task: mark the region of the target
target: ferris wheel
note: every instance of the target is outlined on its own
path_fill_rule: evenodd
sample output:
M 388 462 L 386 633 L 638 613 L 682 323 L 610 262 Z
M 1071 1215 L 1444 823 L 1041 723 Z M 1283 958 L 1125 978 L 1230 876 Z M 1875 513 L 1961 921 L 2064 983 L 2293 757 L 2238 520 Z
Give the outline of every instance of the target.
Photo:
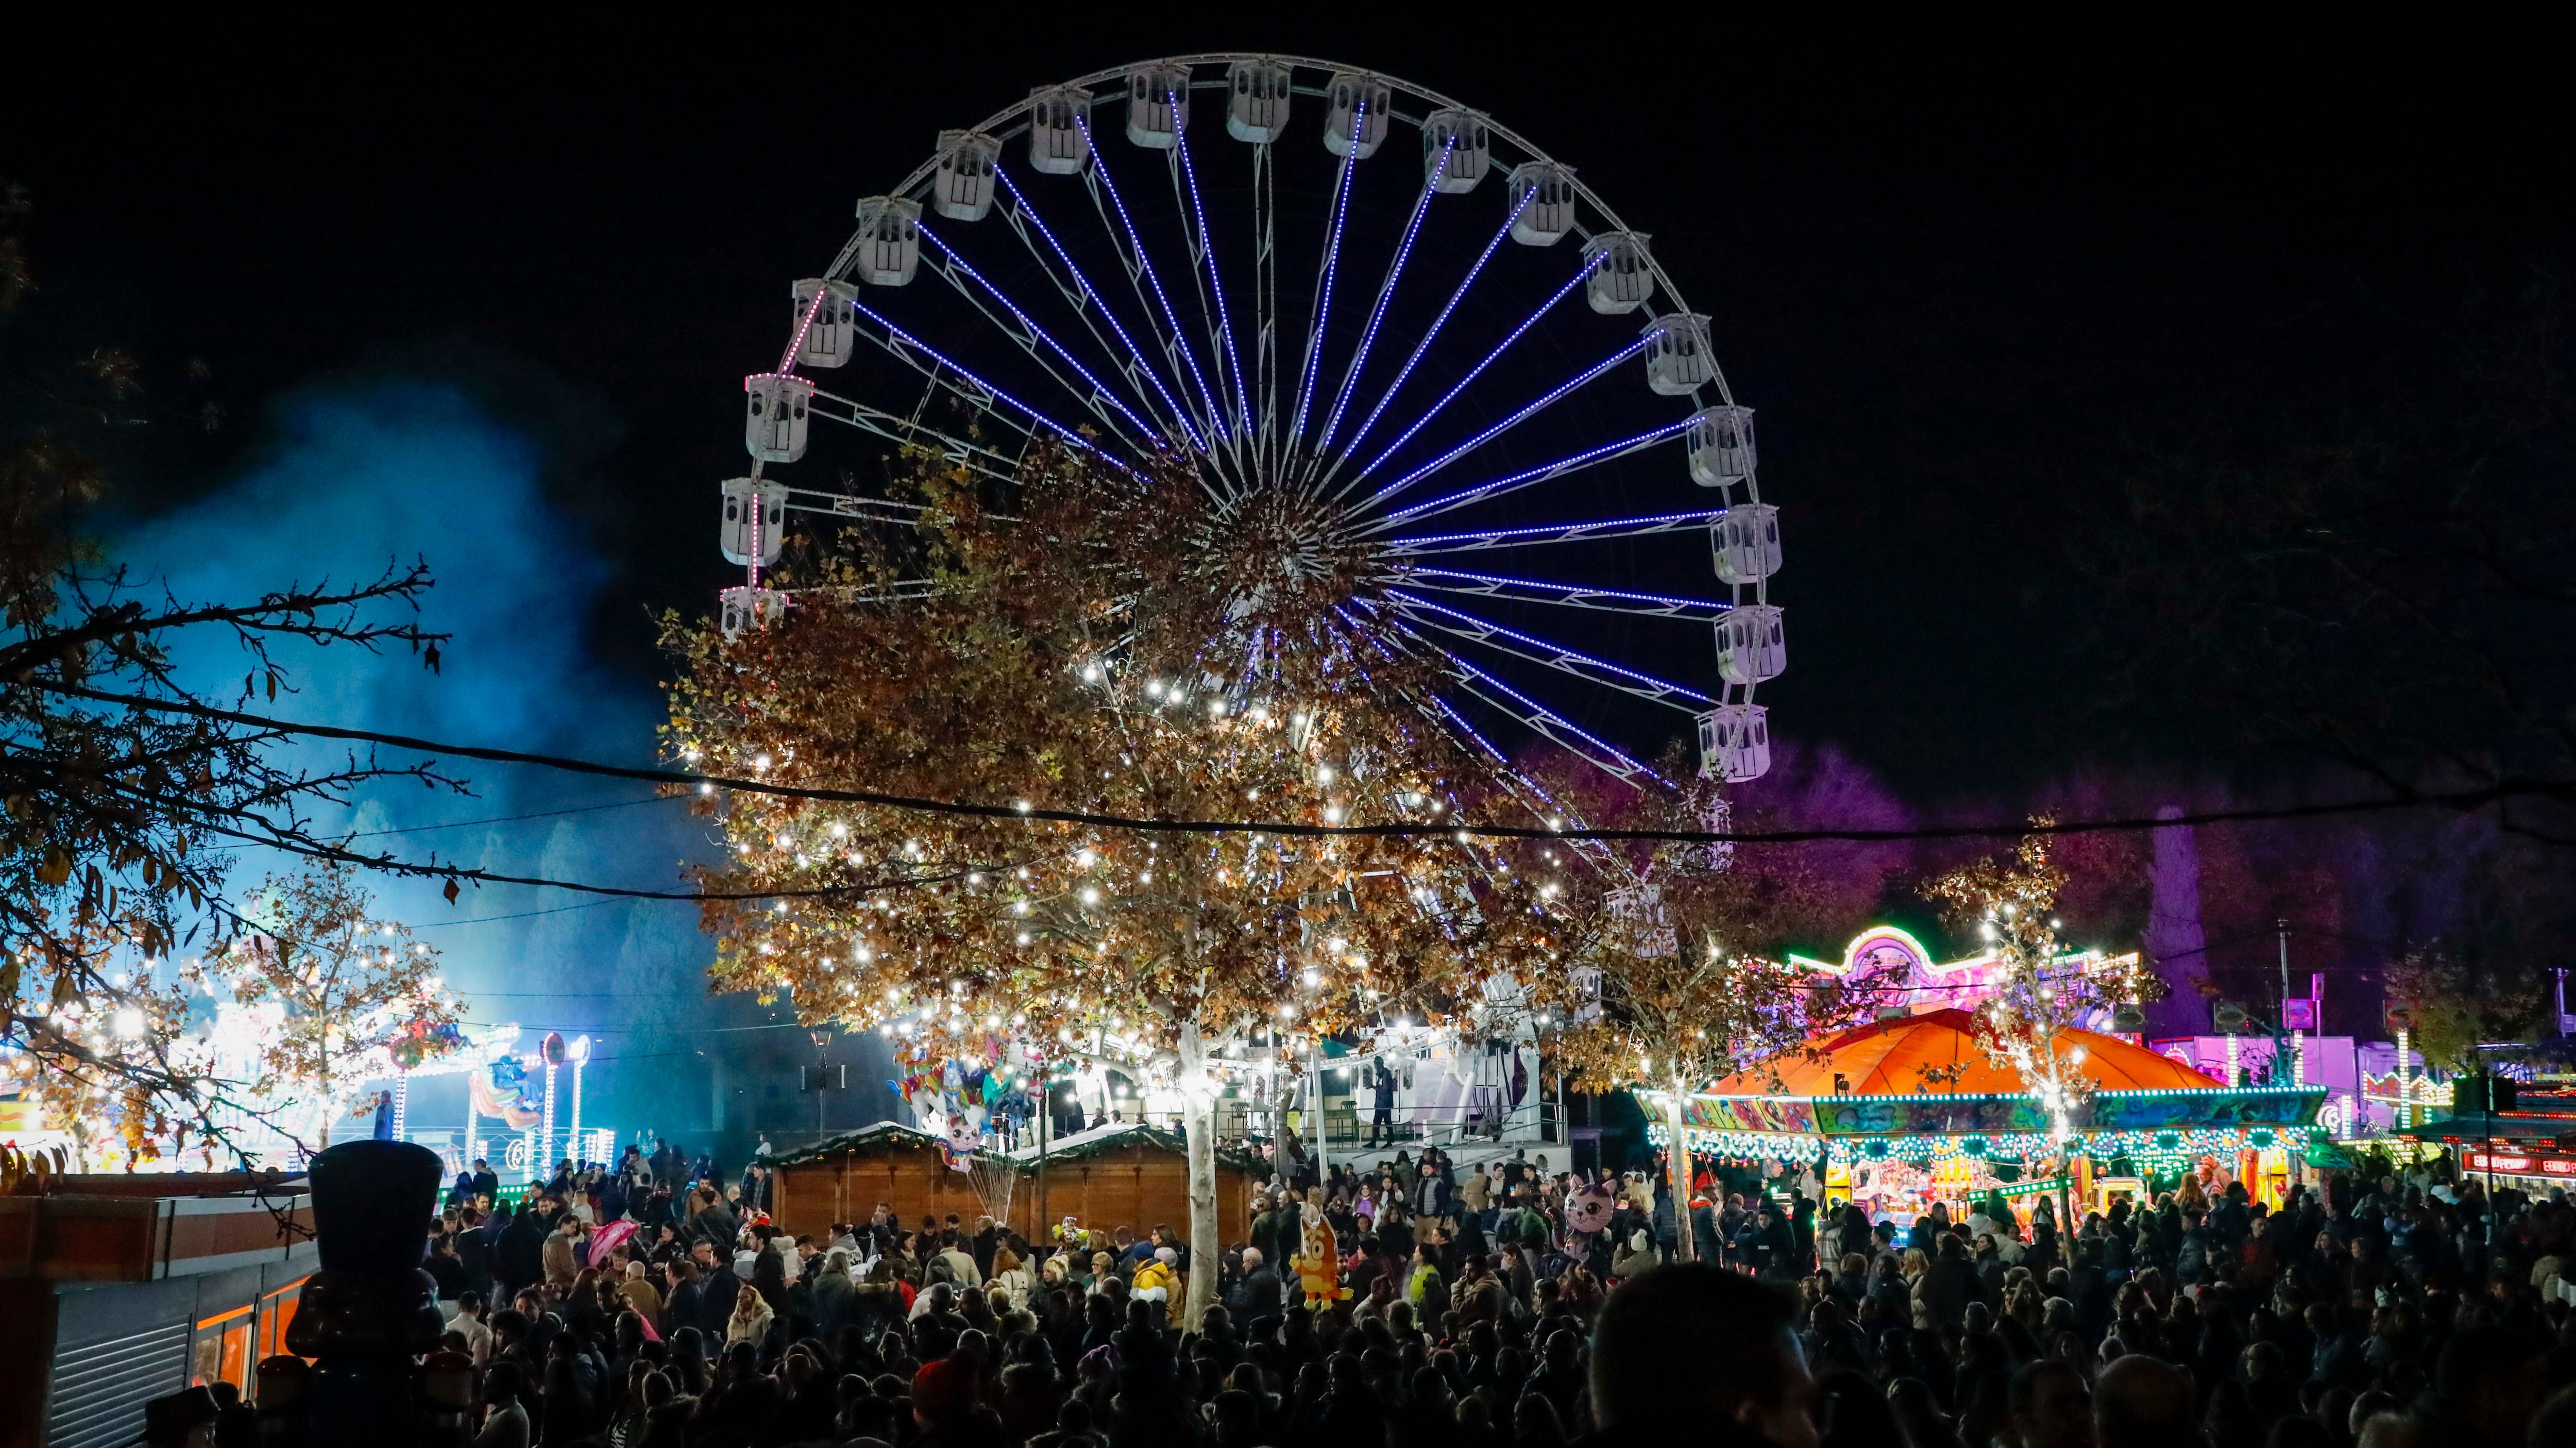
M 1641 788 L 1663 782 L 1656 768 L 1603 737 L 1603 718 L 1643 701 L 1696 719 L 1702 775 L 1743 782 L 1768 770 L 1767 711 L 1754 694 L 1786 666 L 1781 609 L 1766 597 L 1781 560 L 1777 509 L 1759 496 L 1752 410 L 1735 402 L 1714 357 L 1708 316 L 1690 309 L 1648 245 L 1565 165 L 1482 114 L 1412 84 L 1356 68 L 1264 53 L 1159 59 L 1046 87 L 970 128 L 940 131 L 933 155 L 886 193 L 858 200 L 856 231 L 820 274 L 792 282 L 787 346 L 776 367 L 745 378 L 750 476 L 723 483 L 724 557 L 748 570 L 720 607 L 727 635 L 766 625 L 791 603 L 761 582 L 792 510 L 902 526 L 917 507 L 866 493 L 861 479 L 897 446 L 921 447 L 1007 486 L 1025 448 L 1048 439 L 1129 466 L 1159 454 L 1184 460 L 1216 507 L 1279 509 L 1299 536 L 1365 552 L 1370 574 L 1341 621 L 1391 650 L 1428 651 L 1455 685 L 1436 705 L 1452 726 L 1497 755 L 1534 734 Z

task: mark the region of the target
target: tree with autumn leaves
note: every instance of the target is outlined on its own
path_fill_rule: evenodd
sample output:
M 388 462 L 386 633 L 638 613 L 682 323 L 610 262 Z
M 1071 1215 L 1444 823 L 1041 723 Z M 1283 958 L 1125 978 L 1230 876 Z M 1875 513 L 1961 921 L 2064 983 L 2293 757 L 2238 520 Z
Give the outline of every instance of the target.
M 0 768 L 0 1093 L 23 1092 L 76 1134 L 112 1133 L 134 1159 L 152 1160 L 167 1143 L 214 1134 L 229 1092 L 190 1053 L 186 1002 L 167 964 L 183 948 L 219 949 L 244 928 L 228 884 L 244 845 L 311 857 L 346 855 L 345 842 L 315 824 L 369 785 L 396 779 L 461 789 L 432 764 L 385 765 L 368 756 L 299 757 L 287 732 L 222 717 L 291 692 L 300 647 L 408 652 L 435 669 L 444 635 L 423 628 L 417 610 L 432 581 L 425 565 L 392 565 L 373 579 L 288 581 L 252 599 L 182 598 L 110 561 L 90 527 L 111 486 L 100 455 L 121 434 L 186 416 L 155 404 L 150 372 L 132 355 L 100 347 L 69 368 L 30 379 L 6 396 L 23 428 L 0 439 Z M 23 191 L 0 181 L 0 318 L 39 283 L 19 229 L 28 208 Z M 196 672 L 227 643 L 238 651 L 239 689 Z
M 355 867 L 343 862 L 317 863 L 295 876 L 268 879 L 244 907 L 249 932 L 234 940 L 226 953 L 196 971 L 198 985 L 228 984 L 235 1000 L 246 1006 L 275 1005 L 278 1024 L 262 1054 L 270 1092 L 308 1092 L 320 1108 L 319 1146 L 329 1145 L 330 1123 L 342 1114 L 348 1090 L 387 1070 L 396 1041 L 412 1028 L 455 1024 L 462 1003 L 440 987 L 436 948 L 415 939 L 409 927 L 376 915 Z
M 952 813 L 740 792 L 698 797 L 723 830 L 730 858 L 701 877 L 709 900 L 717 986 L 791 999 L 802 1020 L 883 1032 L 916 1057 L 994 1029 L 1037 1040 L 1059 1061 L 1095 1051 L 1181 1096 L 1188 1130 L 1192 1316 L 1215 1297 L 1214 1101 L 1253 1034 L 1273 1029 L 1305 1041 L 1402 1013 L 1451 1020 L 1497 979 L 1560 981 L 1591 949 L 1599 885 L 1559 841 L 1487 842 L 1447 829 L 1450 820 L 1527 824 L 1541 818 L 1520 781 L 1443 722 L 1430 660 L 1382 650 L 1344 624 L 1363 556 L 1309 527 L 1287 499 L 1216 500 L 1180 471 L 1132 474 L 1061 449 L 1033 457 L 1000 513 L 965 475 L 921 457 L 896 486 L 921 509 L 917 526 L 892 534 L 850 533 L 838 549 L 781 575 L 795 602 L 782 621 L 730 641 L 705 623 L 670 620 L 665 641 L 679 659 L 667 744 L 696 768 L 770 782 L 998 806 L 996 813 Z M 1140 821 L 1268 822 L 1302 832 L 1396 823 L 1440 827 L 1434 834 L 1307 833 L 1247 827 L 1123 829 L 1048 817 L 1053 810 Z
M 1844 924 L 1830 915 L 1836 893 L 1800 850 L 1676 843 L 1625 859 L 1624 883 L 1612 889 L 1588 998 L 1573 1003 L 1570 1027 L 1553 1036 L 1550 1051 L 1568 1077 L 1593 1092 L 1639 1087 L 1662 1093 L 1669 1104 L 1667 1165 L 1679 1250 L 1685 1261 L 1694 1256 L 1689 1206 L 1693 1169 L 1681 1111 L 1691 1096 L 1725 1078 L 1795 1057 L 1821 1032 L 1865 1016 L 1873 1000 L 1867 983 L 1816 973 L 1787 962 L 1788 948 Z M 1594 819 L 1633 828 L 1724 832 L 1732 815 L 1716 788 L 1702 780 L 1670 794 L 1594 800 Z
M 1990 1059 L 2017 1071 L 2050 1120 L 2050 1136 L 2061 1153 L 2070 1149 L 2089 1113 L 2095 1085 L 2083 1067 L 2084 1047 L 2063 1039 L 2065 1033 L 2105 1010 L 2144 1002 L 2161 992 L 2162 984 L 2137 955 L 2115 956 L 2078 968 L 2060 942 L 2057 902 L 2068 881 L 2065 872 L 2051 859 L 2051 836 L 2035 833 L 2024 837 L 2010 860 L 1982 859 L 1944 875 L 1924 887 L 1924 895 L 1941 905 L 1948 925 L 1982 940 L 2000 966 L 1977 1010 L 1978 1042 Z

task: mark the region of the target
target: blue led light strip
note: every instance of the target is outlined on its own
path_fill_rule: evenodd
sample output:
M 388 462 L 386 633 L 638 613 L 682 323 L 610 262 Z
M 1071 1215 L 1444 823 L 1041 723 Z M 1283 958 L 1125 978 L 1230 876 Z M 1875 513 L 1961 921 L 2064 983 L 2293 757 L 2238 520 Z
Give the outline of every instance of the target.
M 1355 488 L 1399 450 L 1583 281 L 1583 274 L 1579 272 L 1542 303 L 1441 397 L 1374 458 L 1355 473 L 1343 489 Z M 1372 501 L 1383 498 L 1413 479 L 1408 478 L 1380 491 Z M 1598 371 L 1577 381 L 1587 380 Z
M 1682 527 L 1710 522 L 1725 515 L 1726 509 L 1716 509 L 1586 522 L 1391 538 L 1383 545 L 1391 551 L 1453 552 L 1565 541 L 1578 541 L 1675 531 Z
M 1081 448 L 1097 455 L 1126 471 L 1133 471 L 1085 438 L 985 380 L 903 330 L 864 304 L 858 303 L 855 310 L 876 323 L 898 341 L 923 353 L 1000 401 L 1004 402 Z
M 1310 344 L 1300 378 L 1298 405 L 1290 435 L 1290 449 L 1301 439 L 1312 400 L 1313 383 L 1319 372 L 1324 337 L 1338 265 L 1338 252 L 1345 229 L 1350 178 L 1356 163 L 1356 147 L 1345 153 L 1337 177 L 1333 224 L 1325 258 Z
M 1114 315 L 1104 296 L 1094 287 L 1005 170 L 996 165 L 995 174 L 1012 195 L 1015 207 L 1029 220 L 1070 273 L 1086 299 L 1095 304 L 1099 312 L 1174 415 L 1175 420 L 1193 448 L 1205 453 L 1209 447 L 1192 425 L 1186 407 L 1171 394 L 1159 374 Z
M 1223 339 L 1238 404 L 1239 432 L 1245 436 L 1252 435 L 1253 425 L 1249 410 L 1249 395 L 1244 382 L 1236 340 L 1232 329 L 1194 169 L 1185 135 L 1176 140 L 1182 171 L 1187 183 L 1192 208 L 1196 218 L 1199 244 L 1218 311 L 1219 330 Z
M 1327 479 L 1349 460 L 1361 441 L 1379 419 L 1441 331 L 1467 292 L 1536 194 L 1534 189 L 1523 195 L 1455 290 L 1387 389 L 1357 429 L 1327 474 Z M 1343 490 L 1357 483 L 1356 477 Z
M 1105 164 L 1105 157 L 1096 144 L 1091 144 L 1092 170 L 1108 193 L 1139 264 L 1172 331 L 1173 340 L 1210 411 L 1210 417 L 1217 439 L 1222 440 L 1227 433 L 1224 410 L 1211 393 L 1194 352 L 1125 207 Z M 1077 125 L 1082 128 L 1087 141 L 1091 139 L 1086 118 L 1077 116 Z
M 919 234 L 939 249 L 953 265 L 978 284 L 1017 319 L 1034 336 L 1044 343 L 1088 382 L 1103 399 L 1150 438 L 1160 435 L 1160 431 L 1133 412 L 1087 368 L 1062 345 L 1029 317 L 1027 313 L 926 226 L 920 226 Z
M 1445 569 L 1415 567 L 1405 570 L 1411 579 L 1450 579 L 1469 583 L 1528 589 L 1535 592 L 1568 595 L 1565 599 L 1545 598 L 1534 601 L 1551 602 L 1571 602 L 1574 595 L 1633 601 L 1671 608 L 1703 609 L 1716 613 L 1727 613 L 1733 606 L 1726 602 L 1655 594 Z M 1439 588 L 1438 583 L 1425 586 Z
M 1373 532 L 1400 525 L 1413 518 L 1437 513 L 1539 482 L 1613 456 L 1622 455 L 1686 431 L 1692 425 L 1688 418 L 1623 440 L 1609 443 L 1572 456 L 1395 511 L 1363 531 Z
M 1329 450 L 1362 369 L 1372 347 L 1435 190 L 1435 185 L 1455 145 L 1454 137 L 1444 143 L 1439 163 L 1429 171 L 1410 217 L 1398 251 L 1378 295 L 1334 405 L 1314 450 L 1318 459 Z
M 1625 345 L 1592 367 L 1563 383 L 1467 441 L 1382 488 L 1368 500 L 1374 506 L 1421 479 L 1431 475 L 1607 372 L 1621 362 L 1643 350 L 1647 343 L 1642 339 Z
M 1660 774 L 1622 751 L 1568 721 L 1471 662 L 1434 645 L 1405 624 L 1398 623 L 1397 627 L 1443 659 L 1474 683 L 1493 688 L 1556 728 L 1584 741 L 1629 768 L 1661 783 L 1670 784 Z
M 1705 704 L 1713 704 L 1720 701 L 1687 687 L 1595 658 L 1563 645 L 1535 637 L 1465 612 L 1391 588 L 1387 595 L 1409 606 L 1448 616 L 1472 627 L 1633 681 L 1653 690 L 1674 694 Z M 1551 662 L 1544 657 L 1534 660 L 1543 663 Z

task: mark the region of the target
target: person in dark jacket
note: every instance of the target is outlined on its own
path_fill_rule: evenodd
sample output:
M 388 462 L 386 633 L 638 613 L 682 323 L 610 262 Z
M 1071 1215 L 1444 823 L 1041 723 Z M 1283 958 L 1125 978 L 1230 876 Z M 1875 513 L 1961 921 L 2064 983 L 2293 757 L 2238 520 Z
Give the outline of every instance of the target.
M 1242 1254 L 1243 1271 L 1227 1304 L 1237 1321 L 1251 1326 L 1280 1309 L 1282 1283 L 1277 1271 L 1268 1265 L 1260 1249 L 1247 1247 Z
M 490 1298 L 494 1285 L 495 1223 L 487 1221 L 477 1209 L 469 1206 L 460 1211 L 460 1229 L 456 1235 L 457 1256 L 464 1275 L 464 1288 Z
M 691 1325 L 699 1327 L 709 1343 L 722 1346 L 742 1284 L 734 1270 L 729 1255 L 720 1256 L 702 1240 L 693 1250 L 693 1258 L 700 1267 L 702 1282 L 700 1314 Z
M 1381 1131 L 1388 1142 L 1397 1139 L 1392 1116 L 1398 1080 L 1382 1059 L 1374 1062 L 1371 1080 L 1372 1117 L 1367 1146 L 1373 1148 L 1379 1144 Z
M 500 1232 L 493 1253 L 493 1274 L 504 1295 L 514 1298 L 519 1291 L 544 1279 L 543 1245 L 548 1229 L 538 1213 L 532 1210 L 522 1210 L 510 1216 Z

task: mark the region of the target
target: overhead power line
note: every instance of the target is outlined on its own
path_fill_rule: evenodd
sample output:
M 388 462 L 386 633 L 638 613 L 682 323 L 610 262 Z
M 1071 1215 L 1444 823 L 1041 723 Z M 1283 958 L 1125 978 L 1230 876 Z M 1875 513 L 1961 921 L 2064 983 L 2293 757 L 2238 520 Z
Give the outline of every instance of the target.
M 2576 799 L 2576 782 L 2510 777 L 2483 786 L 2445 791 L 2398 790 L 2379 797 L 2300 805 L 2207 810 L 2160 816 L 2122 816 L 2070 821 L 2016 821 L 1900 828 L 1816 827 L 1752 830 L 1516 826 L 1462 821 L 1327 825 L 1285 821 L 1141 818 L 1030 805 L 941 800 L 876 791 L 796 785 L 656 767 L 627 766 L 519 750 L 449 743 L 387 732 L 285 720 L 184 701 L 118 694 L 39 679 L 33 686 L 99 703 L 214 720 L 274 733 L 363 742 L 418 752 L 678 786 L 709 786 L 730 792 L 1000 820 L 1042 821 L 1139 832 L 1201 834 L 1258 833 L 1294 837 L 1433 837 L 1620 842 L 1761 844 L 1995 839 L 2125 832 L 2219 824 L 2310 819 L 2421 809 L 2467 811 L 2517 798 Z M 434 865 L 407 868 L 474 879 L 473 871 Z M 483 876 L 500 882 L 557 885 L 565 882 L 517 877 Z M 596 888 L 605 893 L 672 899 L 657 892 Z

